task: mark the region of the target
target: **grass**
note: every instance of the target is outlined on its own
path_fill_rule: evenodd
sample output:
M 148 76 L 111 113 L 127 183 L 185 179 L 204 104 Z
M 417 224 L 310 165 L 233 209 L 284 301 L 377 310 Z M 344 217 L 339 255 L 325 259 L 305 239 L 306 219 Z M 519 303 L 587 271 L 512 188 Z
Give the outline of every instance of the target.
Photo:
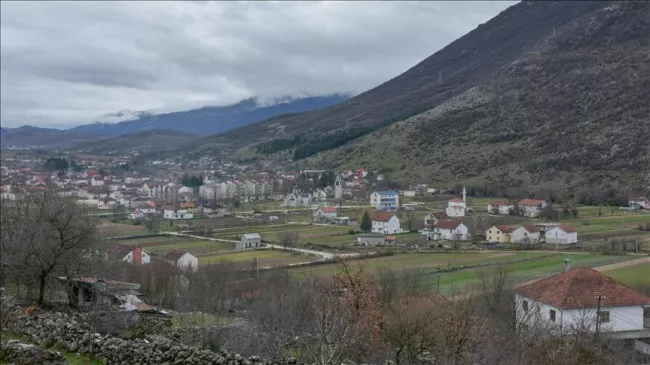
M 636 286 L 648 285 L 650 281 L 648 278 L 650 277 L 650 263 L 645 263 L 643 264 L 633 265 L 605 272 L 606 275 L 626 285 L 635 287 Z
M 224 325 L 228 323 L 228 319 L 226 318 L 207 313 L 195 312 L 190 313 L 181 313 L 175 314 L 172 318 L 172 325 L 177 328 L 181 328 L 199 326 L 204 325 L 208 326 L 213 325 Z
M 579 234 L 598 233 L 610 231 L 617 231 L 636 230 L 639 224 L 650 222 L 650 214 L 646 213 L 627 213 L 625 214 L 618 214 L 613 216 L 609 215 L 590 217 L 583 217 L 561 220 L 562 224 L 567 224 L 575 228 Z M 584 222 L 590 223 L 585 226 Z
M 2 341 L 13 340 L 17 340 L 21 342 L 21 343 L 32 344 L 42 349 L 47 350 L 57 351 L 61 353 L 67 363 L 71 365 L 102 365 L 104 361 L 91 359 L 87 354 L 78 354 L 69 352 L 65 349 L 53 347 L 49 348 L 42 346 L 38 346 L 25 336 L 10 333 L 2 332 Z M 0 365 L 9 364 L 9 363 L 2 361 Z
M 135 225 L 120 223 L 102 223 L 98 228 L 100 236 L 109 237 L 123 236 L 132 235 L 144 235 L 149 234 L 147 228 L 141 225 Z
M 462 265 L 505 262 L 514 261 L 524 258 L 531 258 L 544 255 L 546 253 L 526 252 L 523 255 L 519 253 L 508 252 L 503 254 L 485 253 L 415 253 L 399 254 L 365 260 L 358 262 L 368 273 L 376 273 L 382 269 L 386 269 L 401 270 L 411 268 L 427 268 L 432 270 L 436 268 L 444 268 Z M 309 276 L 322 276 L 335 274 L 337 270 L 337 264 L 329 264 L 310 267 L 298 268 L 291 270 L 296 275 L 305 274 Z
M 252 263 L 254 259 L 259 259 L 259 266 L 278 266 L 293 263 L 311 261 L 317 258 L 316 256 L 296 253 L 288 251 L 269 249 L 262 249 L 260 250 L 253 250 L 230 253 L 216 254 L 212 254 L 199 256 L 199 266 L 222 262 L 241 263 Z

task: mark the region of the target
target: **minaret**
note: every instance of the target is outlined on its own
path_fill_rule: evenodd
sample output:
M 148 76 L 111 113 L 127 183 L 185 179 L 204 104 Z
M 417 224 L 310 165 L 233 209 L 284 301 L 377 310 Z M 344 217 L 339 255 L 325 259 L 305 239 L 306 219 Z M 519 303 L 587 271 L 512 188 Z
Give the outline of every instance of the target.
M 463 197 L 463 201 L 466 202 L 466 189 L 464 185 L 462 193 Z
M 341 201 L 343 196 L 342 191 L 342 186 L 340 176 L 339 174 L 336 178 L 335 183 L 335 200 L 337 201 Z

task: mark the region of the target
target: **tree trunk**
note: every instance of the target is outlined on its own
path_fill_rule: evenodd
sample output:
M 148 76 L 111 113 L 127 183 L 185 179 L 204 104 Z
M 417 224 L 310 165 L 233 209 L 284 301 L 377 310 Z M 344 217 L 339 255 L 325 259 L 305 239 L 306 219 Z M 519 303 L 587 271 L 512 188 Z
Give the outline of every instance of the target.
M 39 295 L 37 303 L 39 305 L 41 305 L 44 301 L 45 287 L 46 283 L 47 273 L 43 271 L 39 277 Z

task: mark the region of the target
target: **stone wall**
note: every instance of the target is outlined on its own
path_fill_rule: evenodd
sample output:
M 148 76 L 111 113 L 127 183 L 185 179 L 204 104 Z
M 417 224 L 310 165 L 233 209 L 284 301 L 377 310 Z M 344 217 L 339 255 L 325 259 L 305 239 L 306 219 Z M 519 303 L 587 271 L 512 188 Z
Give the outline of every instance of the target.
M 6 309 L 12 311 L 12 319 L 8 324 L 11 331 L 29 338 L 33 343 L 46 347 L 54 346 L 66 349 L 71 352 L 88 354 L 94 358 L 101 358 L 106 365 L 156 364 L 157 365 L 186 364 L 190 365 L 211 364 L 248 365 L 284 364 L 279 362 L 263 361 L 257 356 L 245 357 L 226 350 L 215 352 L 181 345 L 164 336 L 147 336 L 142 339 L 127 340 L 119 337 L 94 333 L 84 329 L 83 317 L 77 314 L 53 313 L 45 313 L 30 315 L 26 315 L 21 307 Z M 289 361 L 288 364 L 295 364 L 295 361 Z

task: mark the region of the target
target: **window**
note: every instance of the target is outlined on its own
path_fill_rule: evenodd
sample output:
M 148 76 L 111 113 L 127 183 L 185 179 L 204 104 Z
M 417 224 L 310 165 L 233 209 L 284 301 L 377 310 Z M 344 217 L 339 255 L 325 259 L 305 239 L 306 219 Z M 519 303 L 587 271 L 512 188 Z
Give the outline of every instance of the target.
M 529 308 L 528 301 L 524 300 L 522 304 L 524 312 L 528 312 Z
M 610 321 L 610 312 L 608 311 L 600 311 L 599 314 L 599 321 L 602 323 L 606 323 Z
M 555 322 L 556 320 L 556 311 L 554 310 L 550 310 L 549 313 L 549 317 L 552 322 Z

